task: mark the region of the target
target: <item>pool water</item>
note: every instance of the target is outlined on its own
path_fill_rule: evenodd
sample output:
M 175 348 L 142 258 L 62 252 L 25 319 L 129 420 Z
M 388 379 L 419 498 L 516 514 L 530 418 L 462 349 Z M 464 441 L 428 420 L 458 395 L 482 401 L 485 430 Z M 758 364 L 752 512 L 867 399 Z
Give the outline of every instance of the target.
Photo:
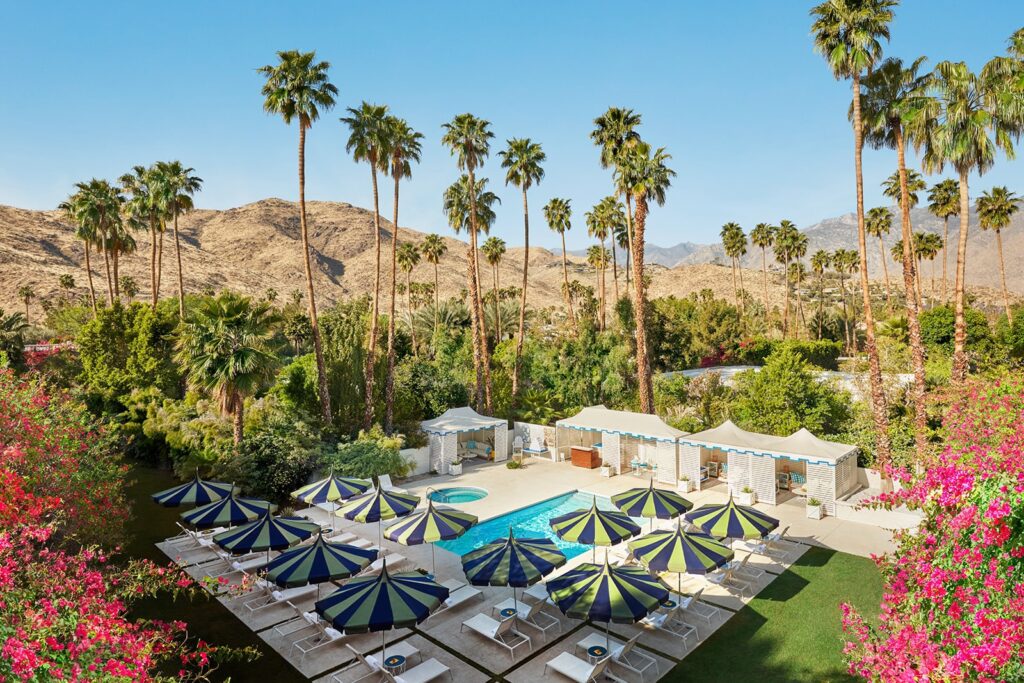
M 545 537 L 552 539 L 569 559 L 590 551 L 593 547 L 560 540 L 549 526 L 549 520 L 553 518 L 581 508 L 589 508 L 594 500 L 594 495 L 577 492 L 573 492 L 489 519 L 472 527 L 462 536 L 457 539 L 439 542 L 437 546 L 458 555 L 463 555 L 488 543 L 508 536 L 510 525 L 516 537 L 529 538 Z M 598 509 L 616 509 L 608 497 L 597 496 Z M 643 528 L 647 520 L 635 520 Z
M 435 502 L 452 504 L 473 502 L 485 498 L 489 493 L 484 489 L 473 487 L 449 487 L 435 490 L 428 494 L 429 499 Z

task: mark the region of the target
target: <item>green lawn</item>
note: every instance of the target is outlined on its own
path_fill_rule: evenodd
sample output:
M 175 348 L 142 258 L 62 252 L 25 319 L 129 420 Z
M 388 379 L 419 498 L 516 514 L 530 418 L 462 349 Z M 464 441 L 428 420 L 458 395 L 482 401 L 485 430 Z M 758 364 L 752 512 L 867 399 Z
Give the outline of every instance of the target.
M 777 578 L 742 610 L 730 618 L 727 623 L 662 680 L 675 682 L 755 681 L 761 683 L 800 681 L 850 681 L 842 656 L 841 602 L 850 602 L 867 615 L 876 616 L 881 596 L 881 578 L 873 562 L 868 559 L 821 548 L 812 548 L 802 556 L 792 568 Z

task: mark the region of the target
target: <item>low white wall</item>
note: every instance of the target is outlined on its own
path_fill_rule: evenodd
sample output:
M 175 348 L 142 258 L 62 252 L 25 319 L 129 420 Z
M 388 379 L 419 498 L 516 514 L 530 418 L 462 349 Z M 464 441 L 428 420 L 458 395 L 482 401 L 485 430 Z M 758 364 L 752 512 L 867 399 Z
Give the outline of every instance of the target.
M 922 519 L 919 514 L 909 510 L 891 510 L 863 508 L 858 508 L 853 504 L 843 501 L 836 501 L 834 515 L 839 519 L 867 524 L 887 529 L 903 529 L 916 528 Z
M 413 465 L 409 475 L 410 476 L 420 475 L 429 473 L 431 469 L 430 458 L 430 446 L 426 446 L 419 448 L 402 449 L 399 454 Z

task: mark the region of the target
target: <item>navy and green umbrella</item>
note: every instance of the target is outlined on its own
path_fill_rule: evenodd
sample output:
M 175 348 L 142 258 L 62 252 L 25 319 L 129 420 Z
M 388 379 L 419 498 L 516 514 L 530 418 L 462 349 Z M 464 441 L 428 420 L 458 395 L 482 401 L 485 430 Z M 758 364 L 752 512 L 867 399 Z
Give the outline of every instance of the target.
M 343 516 L 348 519 L 362 523 L 378 522 L 378 534 L 381 538 L 379 523 L 383 520 L 406 516 L 414 511 L 420 500 L 418 496 L 388 490 L 377 487 L 370 490 L 363 494 L 348 500 L 335 514 Z
M 434 569 L 434 542 L 458 538 L 477 522 L 478 518 L 474 515 L 450 508 L 435 508 L 432 500 L 428 500 L 427 508 L 415 512 L 389 527 L 384 534 L 387 539 L 407 546 L 430 543 L 432 551 L 432 573 Z
M 669 596 L 669 590 L 663 583 L 639 566 L 612 566 L 606 561 L 603 565 L 585 563 L 546 583 L 549 596 L 566 616 L 577 619 L 585 619 L 606 624 L 606 637 L 609 622 L 634 624 L 656 610 Z
M 319 505 L 327 503 L 335 504 L 340 500 L 345 500 L 366 492 L 372 485 L 371 481 L 363 479 L 336 476 L 332 469 L 328 477 L 306 485 L 291 493 L 292 497 L 311 505 Z M 332 514 L 332 528 L 334 519 Z
M 307 539 L 320 530 L 319 525 L 304 518 L 294 517 L 273 517 L 268 509 L 256 520 L 247 524 L 221 532 L 213 536 L 213 541 L 226 550 L 234 554 L 243 554 L 258 551 L 267 551 L 268 563 L 270 550 L 281 550 Z
M 377 549 L 364 549 L 349 545 L 330 542 L 324 538 L 321 530 L 313 544 L 285 551 L 267 565 L 267 579 L 284 588 L 290 588 L 348 578 L 358 573 L 375 560 L 378 554 Z
M 471 584 L 481 586 L 508 586 L 513 588 L 513 597 L 516 601 L 515 589 L 535 584 L 545 576 L 566 563 L 567 558 L 550 538 L 516 538 L 510 528 L 508 538 L 495 540 L 462 556 L 463 571 Z
M 676 518 L 693 508 L 693 503 L 674 492 L 655 488 L 653 478 L 648 487 L 638 487 L 612 496 L 611 501 L 624 513 L 631 517 L 651 518 L 653 526 L 653 518 L 666 519 Z
M 194 478 L 180 485 L 152 494 L 153 501 L 167 507 L 176 507 L 180 505 L 203 505 L 218 501 L 240 490 L 233 485 L 221 482 L 204 480 L 200 477 L 197 469 Z
M 596 560 L 596 545 L 611 546 L 640 533 L 641 529 L 627 514 L 614 510 L 604 510 L 597 508 L 596 497 L 590 509 L 584 508 L 550 519 L 549 524 L 558 537 L 567 541 L 593 546 Z
M 232 493 L 219 500 L 185 512 L 181 515 L 184 520 L 198 528 L 210 528 L 220 526 L 231 526 L 252 521 L 268 512 L 276 511 L 277 506 L 263 500 L 251 498 L 240 498 Z
M 734 551 L 708 534 L 684 531 L 681 521 L 674 530 L 662 530 L 656 531 L 629 542 L 629 546 L 636 558 L 650 570 L 679 574 L 679 592 L 681 593 L 681 578 L 683 573 L 703 575 L 712 572 L 734 558 Z
M 410 628 L 423 621 L 449 597 L 450 590 L 418 572 L 392 574 L 388 572 L 385 559 L 384 568 L 378 576 L 356 577 L 331 594 L 315 603 L 314 610 L 341 632 L 352 634 L 380 631 L 386 649 L 386 631 L 395 628 Z M 382 662 L 387 654 L 382 650 Z
M 731 496 L 726 504 L 718 505 L 706 505 L 685 515 L 686 519 L 709 535 L 719 538 L 755 539 L 763 537 L 778 527 L 778 520 L 752 507 L 737 505 Z

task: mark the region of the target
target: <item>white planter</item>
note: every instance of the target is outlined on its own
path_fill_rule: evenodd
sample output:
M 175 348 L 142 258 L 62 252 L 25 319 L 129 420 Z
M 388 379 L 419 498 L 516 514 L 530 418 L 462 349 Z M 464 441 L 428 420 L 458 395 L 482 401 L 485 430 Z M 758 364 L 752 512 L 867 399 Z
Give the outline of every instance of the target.
M 684 493 L 691 493 L 694 489 L 693 482 L 690 480 L 679 480 L 677 484 L 677 488 L 679 492 Z
M 461 475 L 463 470 L 463 465 L 460 463 L 450 463 L 448 472 L 450 475 L 457 476 Z
M 807 518 L 820 520 L 823 516 L 823 507 L 819 505 L 814 506 L 809 504 L 806 507 L 806 514 Z
M 610 478 L 613 474 L 611 466 L 602 466 L 599 473 L 603 477 L 608 477 Z
M 753 506 L 756 502 L 756 493 L 752 492 L 746 493 L 741 491 L 736 494 L 737 502 L 741 505 L 748 506 Z
M 878 491 L 882 491 L 882 486 L 883 478 L 882 473 L 878 470 L 869 468 L 865 470 L 869 489 L 873 489 Z

